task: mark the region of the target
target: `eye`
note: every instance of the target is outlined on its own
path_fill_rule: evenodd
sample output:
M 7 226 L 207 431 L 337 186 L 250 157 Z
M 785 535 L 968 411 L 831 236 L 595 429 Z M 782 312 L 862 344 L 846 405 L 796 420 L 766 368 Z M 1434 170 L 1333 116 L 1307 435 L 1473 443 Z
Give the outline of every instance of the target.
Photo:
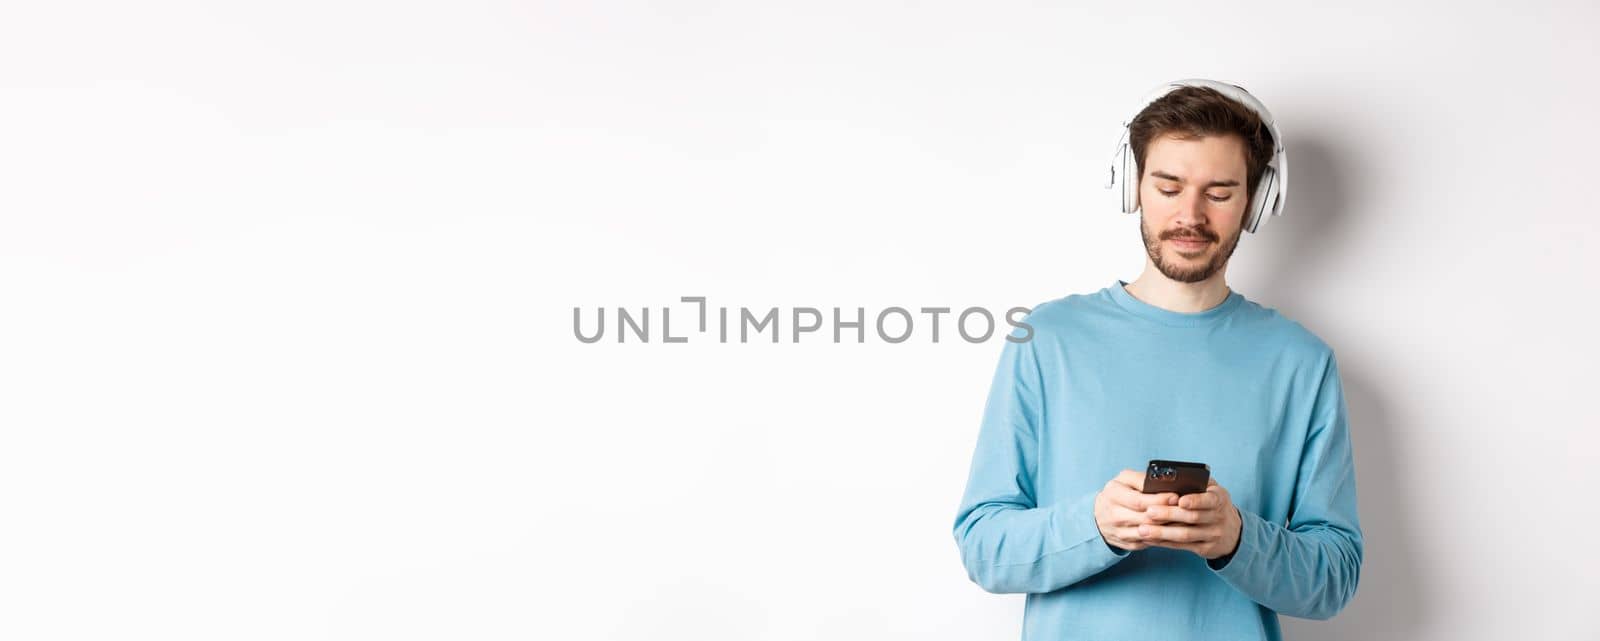
M 1214 202 L 1223 203 L 1231 199 L 1231 193 L 1230 195 L 1218 197 L 1208 195 L 1208 198 Z M 1180 191 L 1170 191 L 1158 189 L 1158 193 L 1170 198 L 1176 196 Z

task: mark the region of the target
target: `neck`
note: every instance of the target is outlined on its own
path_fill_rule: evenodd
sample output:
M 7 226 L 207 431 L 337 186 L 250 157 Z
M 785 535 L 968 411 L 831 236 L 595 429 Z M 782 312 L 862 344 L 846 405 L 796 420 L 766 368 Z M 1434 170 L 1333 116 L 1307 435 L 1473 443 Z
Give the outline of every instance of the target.
M 1205 280 L 1193 283 L 1180 282 L 1168 278 L 1152 265 L 1147 264 L 1146 271 L 1124 288 L 1137 299 L 1163 309 L 1183 313 L 1196 313 L 1216 307 L 1226 300 L 1230 292 L 1222 270 Z

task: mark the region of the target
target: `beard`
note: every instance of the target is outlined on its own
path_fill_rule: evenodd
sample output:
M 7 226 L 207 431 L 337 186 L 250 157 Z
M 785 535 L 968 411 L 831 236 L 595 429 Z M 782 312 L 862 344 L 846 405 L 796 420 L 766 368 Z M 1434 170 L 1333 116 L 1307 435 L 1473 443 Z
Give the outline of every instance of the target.
M 1152 262 L 1163 275 L 1177 282 L 1192 283 L 1203 281 L 1211 277 L 1223 268 L 1231 257 L 1243 232 L 1242 226 L 1220 246 L 1216 246 L 1218 235 L 1207 227 L 1194 227 L 1168 230 L 1153 238 L 1148 230 L 1141 211 L 1140 229 L 1142 241 Z M 1177 253 L 1176 249 L 1171 250 L 1175 257 L 1169 261 L 1163 250 L 1164 241 L 1175 238 L 1191 238 L 1204 240 L 1212 242 L 1192 257 Z

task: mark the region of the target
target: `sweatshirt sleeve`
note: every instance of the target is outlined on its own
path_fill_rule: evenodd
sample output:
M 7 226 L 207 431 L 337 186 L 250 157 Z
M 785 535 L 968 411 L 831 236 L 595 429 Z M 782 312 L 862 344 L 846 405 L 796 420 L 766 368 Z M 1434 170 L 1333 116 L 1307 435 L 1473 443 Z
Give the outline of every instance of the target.
M 1242 524 L 1238 546 L 1231 558 L 1225 557 L 1207 562 L 1222 579 L 1258 603 L 1284 615 L 1313 619 L 1328 619 L 1338 613 L 1355 596 L 1363 555 L 1363 536 L 1358 521 L 1356 481 L 1344 399 L 1336 361 L 1331 352 L 1327 356 L 1312 411 L 1312 420 L 1301 456 L 1287 525 L 1269 522 L 1250 510 L 1238 509 Z
M 1093 515 L 1093 502 L 1099 490 L 1038 506 L 1034 483 L 1038 467 L 1038 431 L 1043 427 L 1046 410 L 1041 370 L 1033 342 L 1006 342 L 985 406 L 966 489 L 952 530 L 970 580 L 992 593 L 1041 593 L 1060 589 L 1104 570 L 1127 556 L 1128 551 L 1113 549 L 1101 536 Z

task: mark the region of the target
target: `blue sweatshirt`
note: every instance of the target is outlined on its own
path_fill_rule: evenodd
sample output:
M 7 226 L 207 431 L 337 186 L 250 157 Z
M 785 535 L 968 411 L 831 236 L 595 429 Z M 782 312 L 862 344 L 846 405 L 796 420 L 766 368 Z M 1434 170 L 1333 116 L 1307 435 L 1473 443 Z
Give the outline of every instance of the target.
M 1025 319 L 1034 331 L 1027 343 L 1006 342 L 985 406 L 969 478 L 952 530 L 971 580 L 992 593 L 1027 593 L 1023 630 L 1024 640 L 1281 639 L 1278 614 L 1323 620 L 1342 610 L 1356 591 L 1363 554 L 1352 452 L 1339 372 L 1331 348 L 1301 325 L 1234 292 L 1216 307 L 1197 313 L 1172 312 L 1136 299 L 1118 281 L 1096 293 L 1071 295 L 1038 305 Z M 1229 493 L 1243 523 L 1234 554 L 1210 561 L 1192 552 L 1155 546 L 1132 552 L 1111 546 L 1100 534 L 1092 509 L 1098 492 L 1123 469 L 1144 470 L 1150 458 L 1207 462 L 1213 479 Z M 1010 335 L 1029 339 L 1020 326 Z

